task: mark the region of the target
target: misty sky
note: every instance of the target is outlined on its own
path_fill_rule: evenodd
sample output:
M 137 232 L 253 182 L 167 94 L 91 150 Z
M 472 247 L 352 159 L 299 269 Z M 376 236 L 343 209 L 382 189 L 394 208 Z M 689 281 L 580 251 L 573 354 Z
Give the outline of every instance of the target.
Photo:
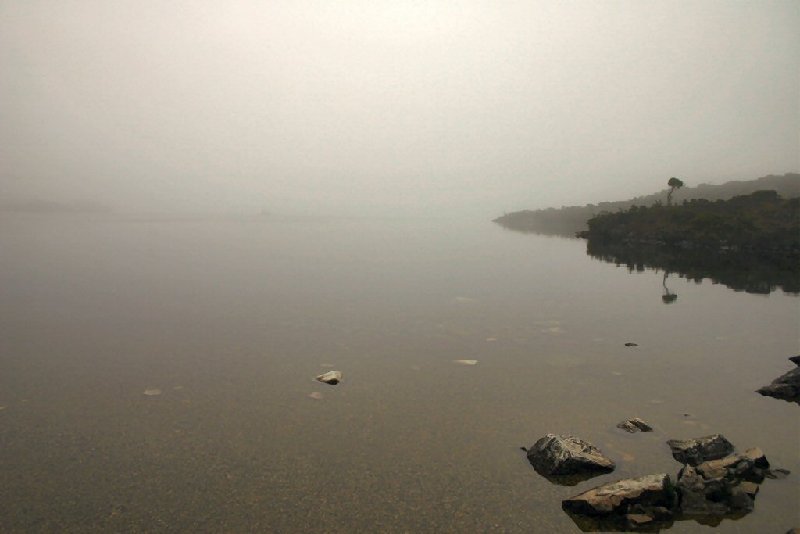
M 513 210 L 620 199 L 661 190 L 670 176 L 678 176 L 691 186 L 800 170 L 800 2 L 670 1 L 326 1 L 0 0 L 0 195 L 5 199 L 97 200 L 121 210 L 243 212 L 263 209 L 292 213 L 472 214 L 489 217 Z

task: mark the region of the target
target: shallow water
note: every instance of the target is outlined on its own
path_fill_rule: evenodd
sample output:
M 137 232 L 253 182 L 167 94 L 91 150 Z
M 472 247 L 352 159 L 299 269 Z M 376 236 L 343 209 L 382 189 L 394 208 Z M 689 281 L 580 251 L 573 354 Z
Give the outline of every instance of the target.
M 584 241 L 516 234 L 485 221 L 360 219 L 170 220 L 15 217 L 0 218 L 0 469 L 1 531 L 195 531 L 578 532 L 578 528 L 560 508 L 560 500 L 598 484 L 624 477 L 679 470 L 664 441 L 721 432 L 741 450 L 759 445 L 773 464 L 793 471 L 787 479 L 764 481 L 753 514 L 718 526 L 721 532 L 783 532 L 800 524 L 800 423 L 798 406 L 755 394 L 755 390 L 793 367 L 786 358 L 798 352 L 799 299 L 788 294 L 752 295 L 707 282 L 667 281 L 678 300 L 663 304 L 661 272 L 634 273 L 588 257 Z M 548 432 L 573 433 L 596 444 L 619 464 L 615 472 L 570 487 L 554 485 L 534 472 L 520 450 Z M 615 428 L 616 422 L 637 415 L 655 426 L 655 433 L 629 435 Z M 313 380 L 331 368 L 344 372 L 343 383 L 332 387 Z M 709 527 L 683 520 L 669 532 L 701 532 Z M 477 365 L 460 365 L 453 360 L 477 360 Z

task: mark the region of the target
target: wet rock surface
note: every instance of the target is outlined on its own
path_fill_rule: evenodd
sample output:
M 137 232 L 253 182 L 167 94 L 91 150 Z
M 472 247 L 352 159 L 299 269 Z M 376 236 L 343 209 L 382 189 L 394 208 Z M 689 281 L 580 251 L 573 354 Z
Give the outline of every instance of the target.
M 640 418 L 636 417 L 628 420 L 622 421 L 615 426 L 630 433 L 640 432 L 651 432 L 653 431 L 652 427 Z
M 538 473 L 547 476 L 569 476 L 594 475 L 614 471 L 615 463 L 604 455 L 598 448 L 591 444 L 574 436 L 548 434 L 539 440 L 527 451 L 527 458 Z
M 599 486 L 562 501 L 562 507 L 582 531 L 658 531 L 671 526 L 673 521 L 692 520 L 715 527 L 724 519 L 739 518 L 753 511 L 761 483 L 767 478 L 785 477 L 790 473 L 783 469 L 770 469 L 770 465 L 761 448 L 751 448 L 742 453 L 736 453 L 732 444 L 719 434 L 699 438 L 669 441 L 674 457 L 684 464 L 673 483 L 668 474 L 657 474 L 622 480 Z
M 653 474 L 637 478 L 621 480 L 596 487 L 566 500 L 562 501 L 562 509 L 571 515 L 588 516 L 600 521 L 597 526 L 601 528 L 617 529 L 626 527 L 631 529 L 650 528 L 671 520 L 678 504 L 678 497 L 668 474 Z
M 789 358 L 797 367 L 773 380 L 771 384 L 764 386 L 756 391 L 762 395 L 768 396 L 800 404 L 800 355 Z
M 747 450 L 744 454 L 732 454 L 723 458 L 704 462 L 696 466 L 687 465 L 680 471 L 676 485 L 681 498 L 680 505 L 681 513 L 687 516 L 722 516 L 735 517 L 753 511 L 755 497 L 759 490 L 759 486 L 768 471 L 769 464 L 761 449 L 755 448 Z
M 339 371 L 330 371 L 316 377 L 316 380 L 331 385 L 335 385 L 339 383 L 342 378 L 342 373 Z
M 695 466 L 706 461 L 720 459 L 734 452 L 734 447 L 725 437 L 720 434 L 711 435 L 699 438 L 682 440 L 673 439 L 666 441 L 670 447 L 674 458 L 681 463 Z

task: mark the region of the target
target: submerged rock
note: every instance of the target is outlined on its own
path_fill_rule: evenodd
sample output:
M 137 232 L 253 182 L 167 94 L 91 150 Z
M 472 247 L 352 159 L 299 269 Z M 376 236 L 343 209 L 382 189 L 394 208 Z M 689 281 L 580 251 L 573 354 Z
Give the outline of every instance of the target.
M 653 430 L 651 426 L 641 419 L 637 417 L 627 420 L 621 422 L 616 425 L 617 427 L 626 431 L 630 433 L 634 433 L 639 431 L 644 432 L 652 432 Z
M 339 371 L 330 371 L 316 377 L 316 380 L 325 383 L 332 385 L 337 385 L 341 380 L 343 374 Z
M 761 395 L 768 396 L 800 404 L 800 356 L 793 356 L 788 359 L 798 366 L 781 376 L 772 381 L 772 383 L 757 390 Z
M 725 437 L 720 434 L 716 434 L 695 439 L 679 440 L 673 439 L 666 441 L 670 447 L 674 458 L 681 463 L 695 466 L 706 461 L 719 459 L 731 454 L 734 450 L 733 446 Z
M 562 509 L 568 513 L 594 517 L 633 528 L 656 522 L 671 520 L 678 503 L 678 498 L 668 474 L 653 474 L 631 479 L 626 479 L 596 487 L 573 497 L 562 501 Z
M 527 452 L 527 459 L 539 473 L 547 476 L 582 475 L 580 474 L 610 472 L 615 469 L 615 463 L 604 455 L 600 450 L 591 444 L 576 437 L 549 434 L 538 440 Z
M 775 479 L 783 479 L 787 477 L 787 476 L 792 473 L 788 470 L 783 468 L 776 468 L 772 469 L 768 469 L 765 473 L 766 478 Z

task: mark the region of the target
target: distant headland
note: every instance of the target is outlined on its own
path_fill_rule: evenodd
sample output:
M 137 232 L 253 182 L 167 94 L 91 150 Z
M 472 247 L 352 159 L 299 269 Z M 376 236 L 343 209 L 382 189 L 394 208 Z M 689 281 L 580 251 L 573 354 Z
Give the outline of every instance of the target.
M 521 232 L 551 235 L 573 236 L 589 229 L 588 220 L 605 212 L 615 212 L 628 210 L 633 206 L 650 206 L 667 203 L 668 195 L 673 191 L 671 202 L 677 205 L 693 200 L 727 200 L 737 196 L 748 195 L 758 191 L 770 190 L 787 199 L 800 197 L 800 173 L 789 173 L 782 175 L 770 175 L 747 181 L 730 181 L 721 185 L 701 184 L 697 186 L 665 189 L 657 193 L 620 201 L 535 210 L 526 210 L 508 213 L 493 220 L 507 229 Z

